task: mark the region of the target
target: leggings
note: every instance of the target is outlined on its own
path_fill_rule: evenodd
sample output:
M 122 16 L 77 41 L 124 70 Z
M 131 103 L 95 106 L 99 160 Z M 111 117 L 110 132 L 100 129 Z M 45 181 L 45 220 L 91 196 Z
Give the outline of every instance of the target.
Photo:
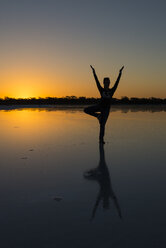
M 97 118 L 99 118 L 100 125 L 100 129 L 99 140 L 102 141 L 103 141 L 104 136 L 105 132 L 105 125 L 109 115 L 110 108 L 109 104 L 108 106 L 102 106 L 99 104 L 91 106 L 85 108 L 84 111 L 86 113 Z

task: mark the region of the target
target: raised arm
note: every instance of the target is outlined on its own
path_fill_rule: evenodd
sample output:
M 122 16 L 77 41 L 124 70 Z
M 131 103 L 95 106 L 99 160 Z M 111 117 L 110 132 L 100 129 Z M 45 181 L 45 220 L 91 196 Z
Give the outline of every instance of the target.
M 115 92 L 117 88 L 122 74 L 122 70 L 124 69 L 124 66 L 120 69 L 118 77 L 113 87 L 112 88 L 113 92 Z
M 99 81 L 94 68 L 90 65 L 91 68 L 96 82 L 97 87 L 100 92 L 102 91 L 102 88 Z

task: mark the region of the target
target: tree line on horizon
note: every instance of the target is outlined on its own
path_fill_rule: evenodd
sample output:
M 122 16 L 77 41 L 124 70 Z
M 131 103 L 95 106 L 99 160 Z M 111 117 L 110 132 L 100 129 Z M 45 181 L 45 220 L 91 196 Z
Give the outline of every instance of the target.
M 29 98 L 14 98 L 8 97 L 0 98 L 0 105 L 33 105 L 31 104 L 38 105 L 45 105 L 50 104 L 48 105 L 63 104 L 70 104 L 75 105 L 79 104 L 82 105 L 91 104 L 95 104 L 99 103 L 100 99 L 101 98 L 97 98 L 91 97 L 92 98 L 82 97 L 71 96 L 67 96 L 65 97 L 59 97 L 61 98 L 55 97 L 50 97 L 40 98 L 42 97 L 37 98 L 33 97 Z M 122 104 L 126 105 L 137 104 L 166 104 L 166 98 L 157 98 L 153 97 L 147 98 L 139 98 L 133 97 L 129 98 L 126 96 L 122 97 L 120 98 L 122 99 L 113 98 L 112 100 L 112 104 Z

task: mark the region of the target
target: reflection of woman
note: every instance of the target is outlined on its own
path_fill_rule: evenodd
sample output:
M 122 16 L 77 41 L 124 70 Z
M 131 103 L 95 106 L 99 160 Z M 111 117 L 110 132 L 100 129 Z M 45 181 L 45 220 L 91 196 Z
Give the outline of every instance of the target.
M 96 201 L 92 214 L 92 220 L 95 216 L 95 214 L 98 206 L 101 200 L 103 201 L 103 208 L 105 209 L 109 209 L 109 198 L 112 198 L 118 212 L 119 217 L 122 218 L 121 211 L 119 206 L 118 201 L 114 192 L 113 191 L 112 187 L 109 173 L 105 160 L 104 148 L 102 143 L 101 142 L 99 147 L 100 153 L 100 159 L 98 167 L 94 169 L 92 169 L 84 173 L 84 178 L 88 179 L 89 180 L 93 180 L 98 182 L 100 186 L 100 188 Z
M 105 125 L 109 115 L 110 107 L 112 98 L 118 86 L 124 66 L 120 69 L 118 77 L 114 85 L 111 89 L 109 87 L 110 83 L 110 79 L 107 77 L 103 79 L 104 88 L 101 86 L 97 76 L 94 68 L 91 66 L 96 83 L 101 96 L 100 103 L 96 105 L 88 107 L 84 109 L 85 113 L 86 113 L 93 116 L 98 118 L 100 125 L 100 132 L 99 139 L 100 143 L 105 143 L 104 140 Z

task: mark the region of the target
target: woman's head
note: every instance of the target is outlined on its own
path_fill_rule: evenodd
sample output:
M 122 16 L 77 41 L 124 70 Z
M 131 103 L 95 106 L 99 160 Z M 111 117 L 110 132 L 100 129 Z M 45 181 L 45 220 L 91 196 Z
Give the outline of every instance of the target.
M 106 76 L 103 80 L 104 87 L 105 89 L 109 88 L 110 83 L 110 79 L 107 77 Z

